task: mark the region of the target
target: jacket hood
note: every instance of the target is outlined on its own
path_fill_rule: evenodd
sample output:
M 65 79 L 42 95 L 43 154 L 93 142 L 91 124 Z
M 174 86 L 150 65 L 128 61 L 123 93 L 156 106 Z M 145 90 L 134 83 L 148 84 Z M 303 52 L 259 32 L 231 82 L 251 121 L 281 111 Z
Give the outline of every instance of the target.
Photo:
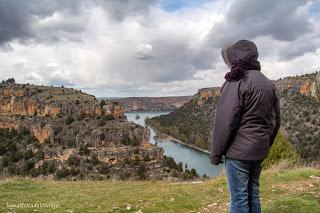
M 226 49 L 228 61 L 229 62 L 233 65 L 241 64 L 245 63 L 249 63 L 258 59 L 258 52 L 257 47 L 253 42 L 246 40 L 240 40 L 230 47 Z

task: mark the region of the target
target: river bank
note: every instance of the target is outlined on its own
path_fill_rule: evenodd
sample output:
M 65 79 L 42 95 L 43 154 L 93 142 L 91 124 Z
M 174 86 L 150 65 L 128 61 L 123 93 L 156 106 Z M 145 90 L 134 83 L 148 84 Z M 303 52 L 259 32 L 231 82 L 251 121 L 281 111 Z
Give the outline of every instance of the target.
M 183 145 L 196 150 L 199 151 L 204 152 L 202 153 L 210 154 L 210 152 L 209 151 L 198 147 L 191 144 L 186 143 L 181 140 L 174 137 L 170 135 L 166 134 L 162 132 L 161 132 L 154 127 L 150 125 L 147 125 L 147 127 L 151 128 L 156 132 L 157 136 L 160 135 L 161 135 L 160 141 L 161 140 L 169 140 Z M 164 136 L 164 138 L 161 137 Z
M 149 143 L 156 144 L 164 150 L 164 155 L 171 157 L 178 163 L 182 163 L 184 165 L 189 169 L 194 168 L 200 176 L 205 175 L 209 177 L 214 177 L 219 176 L 224 167 L 223 164 L 216 166 L 211 163 L 208 155 L 209 151 L 204 149 L 199 149 L 199 148 L 186 143 L 183 141 L 178 139 L 162 133 L 155 128 L 152 127 L 152 125 L 147 125 L 150 130 L 150 138 Z M 170 112 L 163 112 L 159 113 L 155 112 L 142 112 L 134 113 L 126 113 L 128 120 L 136 123 L 145 127 L 147 126 L 144 122 L 146 118 L 150 118 L 167 114 Z M 141 119 L 135 119 L 138 114 Z

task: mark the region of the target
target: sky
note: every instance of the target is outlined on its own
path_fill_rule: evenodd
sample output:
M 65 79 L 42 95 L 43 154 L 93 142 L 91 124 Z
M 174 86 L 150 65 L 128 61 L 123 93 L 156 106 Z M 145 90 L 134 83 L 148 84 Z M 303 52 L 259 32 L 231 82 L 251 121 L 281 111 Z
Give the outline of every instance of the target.
M 4 80 L 13 77 L 19 83 L 72 87 L 100 97 L 159 96 L 193 95 L 201 88 L 219 86 L 224 82 L 224 76 L 228 70 L 221 57 L 221 48 L 227 43 L 234 43 L 239 40 L 246 39 L 254 41 L 258 48 L 262 71 L 269 79 L 274 79 L 314 72 L 320 69 L 320 0 L 280 0 L 276 1 L 252 0 L 106 0 L 0 0 L 0 79 Z

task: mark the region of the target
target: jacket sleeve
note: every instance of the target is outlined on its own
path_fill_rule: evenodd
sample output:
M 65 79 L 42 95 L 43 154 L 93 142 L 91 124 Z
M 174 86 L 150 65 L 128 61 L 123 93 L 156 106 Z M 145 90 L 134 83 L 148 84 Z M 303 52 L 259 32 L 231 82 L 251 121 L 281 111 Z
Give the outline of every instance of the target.
M 274 142 L 275 139 L 277 134 L 280 127 L 281 118 L 280 111 L 280 107 L 279 100 L 276 94 L 276 91 L 275 93 L 275 99 L 274 101 L 273 108 L 275 115 L 275 123 L 274 127 L 273 132 L 270 138 L 270 142 L 269 147 L 271 147 Z
M 222 89 L 221 94 L 216 107 L 213 130 L 213 139 L 211 143 L 210 154 L 211 163 L 216 165 L 220 163 L 222 155 L 225 155 L 229 146 L 230 139 L 233 135 L 234 131 L 236 130 L 241 116 L 241 112 L 243 104 L 244 96 L 245 92 L 241 89 L 241 81 L 237 81 L 235 82 L 228 82 L 224 84 Z

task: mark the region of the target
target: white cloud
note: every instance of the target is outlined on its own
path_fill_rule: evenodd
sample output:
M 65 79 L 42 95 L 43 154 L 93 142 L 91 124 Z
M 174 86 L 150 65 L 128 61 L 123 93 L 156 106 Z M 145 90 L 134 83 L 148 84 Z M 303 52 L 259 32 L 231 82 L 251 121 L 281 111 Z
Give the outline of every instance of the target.
M 136 56 L 138 59 L 145 60 L 151 59 L 155 57 L 155 55 L 153 51 L 153 48 L 151 44 L 139 44 L 138 46 L 137 44 L 136 51 Z
M 247 0 L 218 0 L 195 7 L 182 8 L 173 12 L 163 10 L 159 1 L 150 1 L 147 5 L 143 0 L 127 5 L 117 1 L 89 1 L 83 0 L 60 8 L 57 4 L 40 6 L 40 2 L 29 5 L 25 2 L 25 7 L 36 8 L 32 10 L 22 10 L 18 20 L 22 20 L 25 27 L 20 29 L 18 23 L 15 31 L 8 32 L 8 36 L 0 36 L 0 58 L 2 63 L 0 67 L 0 78 L 14 77 L 18 82 L 54 85 L 69 85 L 100 96 L 158 96 L 194 94 L 200 87 L 219 86 L 223 83 L 227 68 L 223 63 L 220 56 L 220 48 L 225 41 L 247 38 L 255 41 L 259 49 L 263 72 L 270 78 L 275 78 L 309 72 L 319 68 L 320 23 L 316 16 L 308 13 L 313 4 L 300 1 L 290 6 L 291 11 L 281 9 L 281 7 L 260 1 L 252 4 Z M 294 18 L 282 20 L 277 26 L 277 20 L 258 19 L 260 8 L 265 4 L 266 16 L 272 16 L 272 11 L 277 17 L 286 16 Z M 238 23 L 234 18 L 243 15 L 245 11 L 249 11 L 243 21 Z M 286 27 L 290 24 L 290 32 L 277 31 L 278 27 Z M 31 19 L 30 11 L 38 11 L 35 19 Z M 292 21 L 301 18 L 297 26 L 292 27 Z

